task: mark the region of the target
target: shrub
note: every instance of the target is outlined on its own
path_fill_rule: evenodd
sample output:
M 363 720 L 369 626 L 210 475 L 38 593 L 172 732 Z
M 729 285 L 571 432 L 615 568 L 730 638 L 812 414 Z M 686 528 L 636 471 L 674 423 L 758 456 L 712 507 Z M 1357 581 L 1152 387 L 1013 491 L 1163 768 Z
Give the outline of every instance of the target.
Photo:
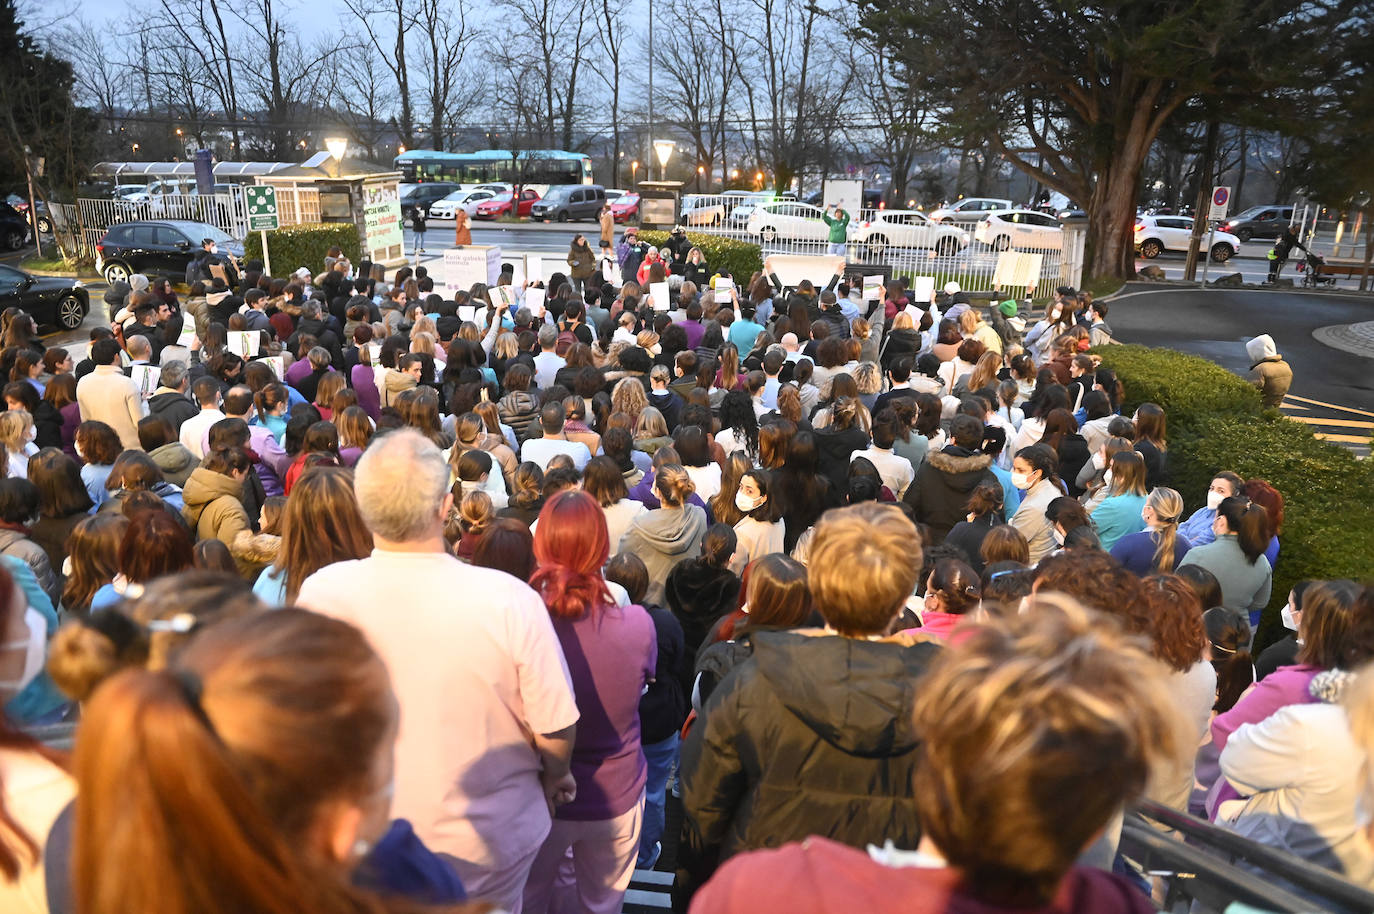
M 762 253 L 759 245 L 708 234 L 688 232 L 687 236 L 692 245 L 701 249 L 706 263 L 713 271 L 728 270 L 734 278 L 737 286 L 744 286 L 754 274 L 762 270 Z M 640 230 L 639 239 L 662 249 L 669 237 L 669 232 Z
M 1374 518 L 1356 506 L 1374 504 L 1374 463 L 1357 460 L 1350 451 L 1316 439 L 1305 425 L 1283 418 L 1276 410 L 1262 411 L 1257 391 L 1244 380 L 1203 358 L 1170 350 L 1121 345 L 1095 350 L 1121 379 L 1126 391 L 1125 413 L 1146 400 L 1163 406 L 1168 414 L 1170 486 L 1181 492 L 1190 512 L 1205 502 L 1206 487 L 1217 471 L 1230 470 L 1246 478 L 1264 478 L 1285 497 L 1285 519 L 1271 600 L 1262 617 L 1256 645 L 1263 646 L 1284 635 L 1279 615 L 1293 584 L 1302 579 L 1374 578 Z
M 324 259 L 332 246 L 339 246 L 352 264 L 357 265 L 361 259 L 361 244 L 356 224 L 350 223 L 302 224 L 282 227 L 267 233 L 270 258 L 274 275 L 285 276 L 304 265 L 317 274 L 324 270 Z M 261 232 L 249 232 L 245 242 L 246 259 L 262 259 Z

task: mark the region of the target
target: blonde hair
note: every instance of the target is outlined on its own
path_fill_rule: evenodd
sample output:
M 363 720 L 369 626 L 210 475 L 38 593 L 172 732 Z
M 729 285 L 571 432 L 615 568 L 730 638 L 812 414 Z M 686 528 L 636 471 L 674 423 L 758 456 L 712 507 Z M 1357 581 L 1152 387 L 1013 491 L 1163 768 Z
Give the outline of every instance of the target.
M 915 525 L 895 506 L 871 502 L 828 511 L 818 523 L 808 558 L 810 583 L 816 606 L 829 625 L 842 635 L 861 636 L 884 633 L 914 590 L 922 564 L 922 549 Z
M 865 361 L 858 364 L 851 374 L 861 394 L 877 394 L 881 392 L 882 382 L 882 375 L 881 371 L 876 363 Z
M 493 349 L 494 353 L 498 358 L 507 359 L 515 357 L 518 353 L 518 341 L 516 335 L 509 331 L 503 331 L 496 338 Z
M 479 489 L 475 489 L 464 493 L 458 510 L 461 533 L 481 534 L 494 518 L 494 506 L 489 494 Z
M 429 332 L 412 330 L 410 350 L 411 353 L 421 353 L 434 356 L 436 352 L 436 337 Z
M 621 379 L 612 389 L 611 402 L 612 413 L 623 413 L 630 417 L 633 423 L 637 421 L 639 416 L 649 405 L 647 395 L 642 384 L 638 379 L 630 377 Z
M 682 507 L 695 491 L 695 485 L 685 469 L 680 464 L 670 463 L 657 468 L 654 487 L 659 495 L 664 507 Z
M 909 313 L 905 311 L 899 311 L 893 319 L 892 329 L 902 329 L 915 330 L 915 325 L 913 319 Z
M 635 424 L 633 438 L 637 440 L 667 437 L 669 433 L 666 425 L 666 421 L 662 414 L 656 407 L 646 406 L 640 414 Z
M 1044 594 L 1033 597 L 1029 612 L 973 629 L 965 640 L 946 648 L 916 692 L 914 719 L 920 741 L 913 784 L 919 818 L 938 850 L 979 898 L 996 906 L 1038 907 L 1051 901 L 1062 879 L 1084 847 L 1117 811 L 1143 793 L 1151 770 L 1172 761 L 1188 743 L 1177 714 L 1167 703 L 1167 670 L 1111 618 L 1088 610 L 1064 595 Z
M 981 322 L 979 315 L 971 308 L 961 313 L 959 317 L 959 325 L 961 332 L 967 336 L 974 334 L 977 330 Z
M 27 430 L 33 423 L 32 415 L 26 410 L 22 409 L 0 412 L 0 442 L 9 453 L 21 453 L 28 442 L 25 439 Z
M 1177 539 L 1178 525 L 1184 506 L 1181 496 L 1177 491 L 1166 487 L 1157 487 L 1148 494 L 1146 504 L 1154 512 L 1159 528 L 1159 537 L 1153 559 L 1154 570 L 1166 574 L 1172 573 L 1174 568 Z

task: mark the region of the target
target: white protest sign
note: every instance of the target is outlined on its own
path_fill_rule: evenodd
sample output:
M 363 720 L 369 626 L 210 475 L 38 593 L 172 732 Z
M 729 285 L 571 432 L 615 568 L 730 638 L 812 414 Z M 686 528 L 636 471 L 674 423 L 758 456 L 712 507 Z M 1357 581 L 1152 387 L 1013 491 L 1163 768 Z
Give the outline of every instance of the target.
M 862 296 L 865 301 L 874 301 L 881 300 L 884 292 L 884 277 L 880 275 L 863 276 L 862 289 Z
M 461 321 L 475 323 L 478 310 L 478 306 L 467 305 L 457 306 L 457 315 Z
M 544 281 L 542 262 L 542 258 L 538 255 L 529 254 L 524 257 L 526 278 L 531 282 L 540 281 Z
M 769 256 L 768 261 L 773 273 L 785 288 L 795 288 L 803 280 L 809 280 L 819 289 L 825 286 L 846 261 L 843 257 L 836 255 L 773 254 Z
M 852 220 L 862 207 L 862 201 L 864 181 L 852 179 L 824 179 L 823 184 L 823 206 L 838 205 L 847 211 Z
M 928 304 L 934 301 L 935 289 L 935 278 L 931 276 L 915 276 L 910 291 L 910 301 Z
M 545 308 L 546 290 L 543 288 L 532 286 L 525 289 L 525 305 L 536 319 L 542 320 L 545 314 Z
M 489 291 L 493 304 L 499 304 L 504 303 L 509 310 L 515 310 L 516 306 L 516 297 L 512 288 L 513 287 L 502 285 L 490 287 Z
M 281 355 L 276 356 L 266 357 L 259 360 L 270 366 L 279 381 L 284 379 L 285 363 L 285 357 Z
M 445 249 L 443 260 L 443 278 L 445 289 L 450 293 L 459 290 L 466 290 L 479 283 L 494 287 L 500 276 L 501 247 L 476 245 Z
M 194 321 L 187 318 L 184 324 L 180 335 L 177 342 L 178 346 L 189 348 L 192 346 L 197 336 Z
M 665 282 L 650 284 L 650 294 L 653 300 L 653 306 L 656 311 L 666 311 L 670 309 L 671 301 L 671 294 L 669 290 L 669 284 Z
M 258 354 L 261 346 L 261 333 L 257 331 L 228 331 L 227 350 L 240 356 L 246 360 L 252 359 Z
M 160 375 L 160 367 L 148 365 L 133 365 L 130 369 L 130 376 L 138 387 L 142 399 L 146 401 L 150 398 L 153 392 L 158 386 L 158 382 Z

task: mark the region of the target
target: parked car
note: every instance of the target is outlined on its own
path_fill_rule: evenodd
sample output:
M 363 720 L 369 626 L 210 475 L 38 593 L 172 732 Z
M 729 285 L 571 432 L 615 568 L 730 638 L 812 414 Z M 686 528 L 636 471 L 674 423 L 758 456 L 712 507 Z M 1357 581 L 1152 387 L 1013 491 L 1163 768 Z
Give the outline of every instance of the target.
M 1186 253 L 1189 248 L 1195 220 L 1184 216 L 1162 215 L 1145 215 L 1137 218 L 1134 229 L 1134 243 L 1141 256 L 1147 259 L 1154 259 L 1165 251 Z M 1209 253 L 1213 262 L 1221 263 L 1227 261 L 1237 253 L 1242 243 L 1238 236 L 1228 232 L 1217 230 Z M 1206 232 L 1201 243 L 1206 244 Z
M 436 219 L 455 219 L 457 209 L 462 209 L 470 218 L 474 216 L 479 204 L 493 198 L 498 192 L 482 189 L 456 191 L 429 206 L 429 218 Z
M 513 192 L 508 192 L 497 194 L 492 199 L 481 202 L 476 209 L 473 218 L 480 219 L 494 219 L 511 214 Z M 517 215 L 522 218 L 529 215 L 532 207 L 540 198 L 539 192 L 533 188 L 525 187 L 521 192 Z
M 57 326 L 69 331 L 80 327 L 89 311 L 89 293 L 80 281 L 61 277 L 39 277 L 8 265 L 0 265 L 0 308 L 18 307 L 33 317 L 39 326 Z
M 136 196 L 141 194 L 146 195 L 148 189 L 148 185 L 132 184 L 118 185 L 113 189 L 112 195 L 114 199 L 127 201 Z
M 1294 207 L 1287 205 L 1271 204 L 1252 207 L 1225 221 L 1221 226 L 1224 231 L 1234 234 L 1242 243 L 1247 242 L 1253 238 L 1277 239 L 1292 222 L 1294 217 Z
M 450 182 L 428 182 L 424 183 L 404 185 L 399 197 L 403 218 L 408 221 L 418 212 L 422 215 L 428 215 L 429 207 L 458 189 L 458 185 Z
M 0 241 L 6 250 L 18 250 L 24 247 L 31 235 L 31 229 L 28 218 L 7 203 L 0 203 Z
M 892 247 L 934 250 L 944 256 L 950 256 L 969 245 L 971 238 L 969 231 L 954 225 L 933 224 L 923 213 L 912 210 L 882 210 L 874 213 L 872 218 L 851 226 L 850 241 L 863 246 L 872 258 L 881 258 Z
M 537 220 L 566 222 L 572 220 L 596 220 L 606 202 L 605 189 L 599 185 L 568 184 L 551 186 L 547 193 L 529 208 L 529 217 L 531 221 Z
M 1055 217 L 1029 209 L 1013 209 L 993 212 L 985 216 L 975 231 L 975 239 L 997 251 L 1010 249 L 1054 249 L 1062 246 L 1062 227 Z
M 640 195 L 636 193 L 628 193 L 618 197 L 609 205 L 615 222 L 622 223 L 638 218 L 640 209 Z
M 930 213 L 929 218 L 935 223 L 958 223 L 971 225 L 982 221 L 990 212 L 1013 209 L 1014 204 L 1010 199 L 967 197 L 947 207 L 938 208 Z
M 753 207 L 746 224 L 746 232 L 759 237 L 765 243 L 783 240 L 823 243 L 828 239 L 829 227 L 823 219 L 824 211 L 819 207 L 795 201 L 775 201 L 757 204 Z
M 778 201 L 783 199 L 771 191 L 754 191 L 750 192 L 732 191 L 726 191 L 724 195 L 727 209 L 727 220 L 730 225 L 737 227 L 744 227 L 748 222 L 757 206 L 763 203 Z
M 43 235 L 52 235 L 52 221 L 46 203 L 41 200 L 35 200 L 35 218 L 31 220 L 31 229 Z M 29 211 L 29 199 L 18 194 L 10 193 L 5 201 L 18 212 L 23 215 L 27 216 Z
M 108 282 L 127 281 L 131 274 L 164 275 L 176 282 L 184 278 L 187 266 L 200 250 L 203 239 L 209 238 L 215 241 L 222 251 L 241 259 L 244 255 L 243 244 L 209 223 L 175 220 L 122 222 L 111 226 L 97 244 L 97 269 Z
M 718 226 L 724 222 L 726 214 L 724 199 L 718 196 L 688 195 L 683 197 L 681 204 L 681 223 L 690 226 Z

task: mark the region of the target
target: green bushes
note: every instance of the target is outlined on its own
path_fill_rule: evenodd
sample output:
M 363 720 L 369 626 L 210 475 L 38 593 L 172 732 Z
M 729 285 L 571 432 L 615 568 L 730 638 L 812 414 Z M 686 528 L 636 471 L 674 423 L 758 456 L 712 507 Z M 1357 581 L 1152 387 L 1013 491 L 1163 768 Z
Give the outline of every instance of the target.
M 687 237 L 693 246 L 700 248 L 707 264 L 713 272 L 724 270 L 729 271 L 738 286 L 747 283 L 754 273 L 762 270 L 762 253 L 759 245 L 708 234 L 688 232 Z M 670 237 L 668 232 L 641 230 L 638 238 L 661 249 Z
M 1318 441 L 1305 425 L 1284 418 L 1275 410 L 1262 411 L 1257 390 L 1241 378 L 1200 357 L 1169 350 L 1123 345 L 1094 350 L 1120 377 L 1127 397 L 1122 411 L 1127 413 L 1141 402 L 1156 402 L 1168 412 L 1170 485 L 1182 493 L 1189 514 L 1205 502 L 1206 488 L 1216 472 L 1230 469 L 1245 478 L 1263 478 L 1285 497 L 1285 515 L 1271 601 L 1261 623 L 1257 644 L 1263 646 L 1282 635 L 1279 613 L 1293 584 L 1302 579 L 1343 578 L 1374 579 L 1374 517 L 1367 507 L 1374 504 L 1374 462 L 1357 460 L 1349 450 Z
M 274 276 L 286 276 L 303 265 L 316 274 L 324 270 L 324 259 L 332 246 L 339 246 L 352 264 L 357 265 L 361 259 L 361 246 L 357 227 L 352 223 L 330 223 L 326 224 L 305 224 L 286 226 L 267 233 L 270 259 Z M 250 232 L 245 241 L 246 259 L 262 259 L 261 232 Z

